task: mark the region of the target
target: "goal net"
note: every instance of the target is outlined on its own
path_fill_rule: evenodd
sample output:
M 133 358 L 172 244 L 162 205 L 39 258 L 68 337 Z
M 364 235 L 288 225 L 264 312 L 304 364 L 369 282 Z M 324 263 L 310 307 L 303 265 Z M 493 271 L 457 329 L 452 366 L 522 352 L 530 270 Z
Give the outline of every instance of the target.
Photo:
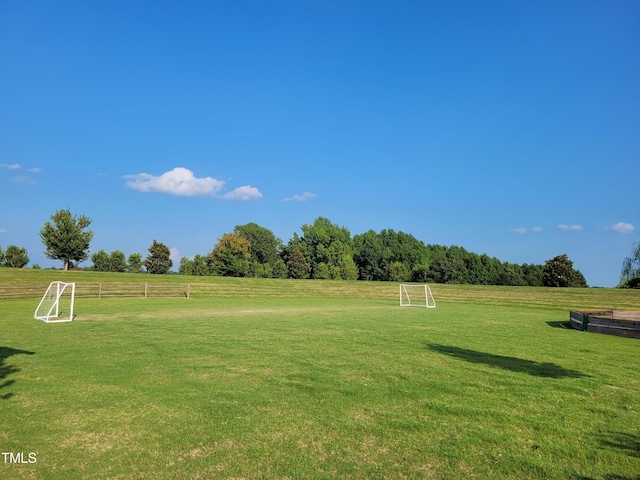
M 430 289 L 429 285 L 423 284 L 400 284 L 399 288 L 400 290 L 400 306 L 410 306 L 432 308 L 436 307 L 435 301 Z
M 73 314 L 75 290 L 75 283 L 68 283 L 57 281 L 51 283 L 48 288 L 35 311 L 34 318 L 50 323 L 55 322 L 65 322 L 73 320 Z

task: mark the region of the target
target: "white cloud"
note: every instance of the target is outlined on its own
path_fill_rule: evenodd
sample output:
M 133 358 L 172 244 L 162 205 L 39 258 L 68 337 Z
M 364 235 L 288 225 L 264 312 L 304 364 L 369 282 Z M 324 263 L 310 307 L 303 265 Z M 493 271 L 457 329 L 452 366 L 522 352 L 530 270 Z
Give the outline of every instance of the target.
M 29 168 L 28 171 L 32 173 L 41 173 L 42 171 L 43 170 L 37 167 L 32 167 L 34 168 Z
M 7 233 L 8 233 L 8 230 L 4 229 L 0 229 L 0 234 Z
M 191 170 L 177 166 L 173 170 L 166 172 L 159 176 L 155 176 L 147 173 L 142 173 L 135 175 L 127 175 L 122 178 L 127 179 L 126 186 L 133 189 L 143 192 L 151 192 L 155 191 L 168 194 L 182 196 L 215 196 L 218 191 L 224 186 L 224 182 L 211 177 L 197 178 Z
M 534 226 L 529 229 L 522 227 L 516 228 L 509 230 L 511 233 L 523 235 L 529 233 L 530 231 L 533 232 L 537 233 L 542 232 L 542 228 L 537 226 Z
M 560 224 L 559 226 L 558 224 L 558 229 L 565 231 L 579 231 L 583 229 L 584 228 L 580 225 L 570 225 Z
M 237 188 L 223 195 L 222 198 L 232 200 L 237 200 L 246 201 L 254 199 L 261 198 L 262 194 L 258 189 L 250 185 L 246 185 Z
M 298 194 L 291 197 L 287 197 L 282 200 L 284 202 L 289 202 L 293 201 L 298 202 L 304 202 L 310 199 L 318 197 L 317 196 L 317 195 L 313 193 L 309 192 L 305 192 L 302 194 Z
M 0 163 L 0 167 L 5 168 L 11 170 L 18 170 L 22 168 L 20 164 L 3 164 L 5 163 L 1 164 Z
M 612 230 L 616 232 L 621 233 L 627 234 L 632 232 L 636 229 L 635 228 L 632 224 L 621 222 L 620 222 L 616 224 L 611 226 L 612 227 L 607 227 L 608 230 Z
M 219 196 L 226 182 L 211 177 L 197 178 L 190 169 L 177 167 L 159 176 L 146 173 L 142 173 L 135 175 L 128 175 L 121 177 L 127 180 L 126 186 L 142 192 L 159 192 L 173 195 L 194 197 L 199 196 Z M 239 187 L 219 197 L 231 200 L 240 200 L 244 201 L 263 197 L 257 188 L 248 185 Z

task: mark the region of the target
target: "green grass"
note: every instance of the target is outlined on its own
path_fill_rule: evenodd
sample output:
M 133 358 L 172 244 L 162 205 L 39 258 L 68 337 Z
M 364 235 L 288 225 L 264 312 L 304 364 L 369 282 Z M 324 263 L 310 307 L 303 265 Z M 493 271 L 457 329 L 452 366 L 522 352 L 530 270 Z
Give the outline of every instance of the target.
M 0 268 L 0 284 L 43 284 L 62 277 L 79 282 L 191 282 L 193 298 L 76 299 L 76 322 L 49 325 L 32 319 L 37 298 L 0 299 L 0 452 L 35 452 L 36 464 L 9 464 L 0 455 L 0 478 L 82 479 L 345 478 L 637 479 L 640 472 L 640 340 L 585 333 L 563 327 L 571 308 L 640 308 L 640 292 L 628 290 L 513 288 L 431 285 L 438 307 L 434 310 L 397 307 L 397 285 L 388 283 L 297 281 L 100 274 L 87 272 L 13 271 Z

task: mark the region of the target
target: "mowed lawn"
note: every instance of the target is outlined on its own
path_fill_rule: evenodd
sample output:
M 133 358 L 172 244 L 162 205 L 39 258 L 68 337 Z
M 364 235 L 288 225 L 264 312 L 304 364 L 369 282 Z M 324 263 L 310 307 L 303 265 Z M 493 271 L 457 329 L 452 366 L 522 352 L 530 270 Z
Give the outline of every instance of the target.
M 206 479 L 427 478 L 538 479 L 640 479 L 640 340 L 580 332 L 566 327 L 570 308 L 640 308 L 640 292 L 627 290 L 518 288 L 431 285 L 437 309 L 399 308 L 397 283 L 165 277 L 159 280 L 149 275 L 103 275 L 78 272 L 71 277 L 77 282 L 196 282 L 191 298 L 77 298 L 75 322 L 48 325 L 32 318 L 38 298 L 0 299 L 0 451 L 13 454 L 0 456 L 0 478 L 15 479 Z M 41 280 L 52 273 L 26 273 L 20 278 L 25 284 Z M 20 452 L 23 464 L 14 462 Z

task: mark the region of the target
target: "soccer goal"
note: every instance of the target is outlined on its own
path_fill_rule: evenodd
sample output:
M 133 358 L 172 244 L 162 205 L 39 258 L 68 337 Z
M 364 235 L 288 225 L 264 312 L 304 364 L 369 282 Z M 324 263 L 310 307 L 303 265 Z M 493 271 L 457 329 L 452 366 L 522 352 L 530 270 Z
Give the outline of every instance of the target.
M 410 306 L 432 308 L 436 307 L 435 301 L 430 289 L 429 285 L 423 284 L 400 284 L 400 306 Z
M 68 283 L 57 281 L 51 283 L 41 300 L 34 314 L 34 318 L 48 323 L 73 321 L 73 316 L 75 289 L 75 283 Z

